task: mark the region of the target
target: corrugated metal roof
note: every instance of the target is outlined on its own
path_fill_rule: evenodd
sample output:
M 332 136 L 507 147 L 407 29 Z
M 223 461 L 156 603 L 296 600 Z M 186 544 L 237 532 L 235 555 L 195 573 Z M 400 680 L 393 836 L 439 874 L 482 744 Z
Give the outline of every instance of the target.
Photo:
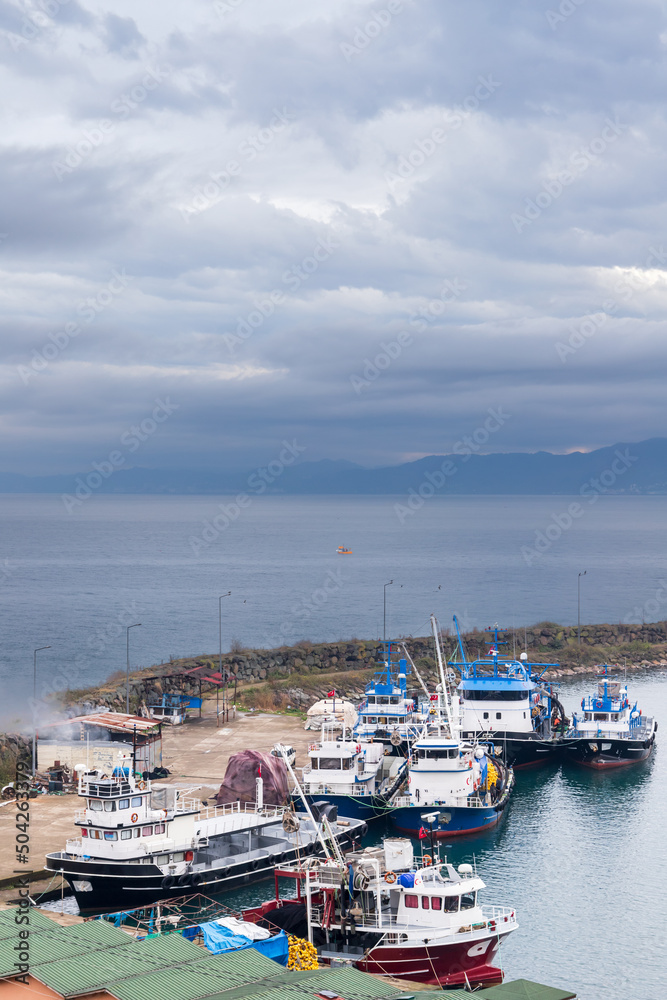
M 480 991 L 475 995 L 486 1000 L 576 1000 L 576 994 L 571 991 L 567 991 L 522 979 L 510 982 Z
M 377 978 L 354 968 L 322 970 L 320 975 L 307 980 L 307 988 L 309 993 L 315 993 L 318 988 L 338 991 L 347 1000 L 376 1000 L 383 997 L 399 996 L 406 991 L 401 991 Z
M 122 949 L 133 942 L 128 935 L 106 923 L 98 921 L 62 927 L 49 920 L 50 928 L 42 928 L 35 934 L 30 933 L 27 943 L 30 968 L 65 958 L 73 958 L 101 951 Z M 16 973 L 15 964 L 17 957 L 15 947 L 21 927 L 17 926 L 13 937 L 0 941 L 0 978 Z
M 207 957 L 200 961 L 169 970 L 146 974 L 127 980 L 108 984 L 107 990 L 120 1000 L 163 1000 L 167 997 L 171 1000 L 195 1000 L 284 973 L 284 968 L 251 948 L 242 951 Z
M 45 729 L 64 727 L 74 723 L 80 723 L 86 725 L 95 725 L 115 731 L 131 733 L 136 728 L 137 732 L 144 732 L 157 731 L 159 723 L 153 719 L 148 719 L 123 713 L 109 712 L 101 712 L 72 718 L 40 726 L 40 732 Z
M 33 974 L 40 982 L 66 997 L 75 996 L 102 988 L 106 984 L 145 974 L 152 971 L 169 969 L 182 964 L 195 962 L 205 959 L 209 953 L 186 940 L 179 934 L 175 933 L 134 943 L 129 937 L 130 948 L 113 948 L 95 953 L 94 962 L 82 964 L 78 957 L 49 962 L 33 969 Z
M 0 940 L 15 937 L 21 929 L 28 929 L 31 935 L 45 929 L 52 929 L 57 926 L 54 921 L 50 919 L 34 908 L 28 910 L 14 906 L 13 908 L 0 911 Z M 16 924 L 17 918 L 21 920 L 27 912 L 29 923 Z

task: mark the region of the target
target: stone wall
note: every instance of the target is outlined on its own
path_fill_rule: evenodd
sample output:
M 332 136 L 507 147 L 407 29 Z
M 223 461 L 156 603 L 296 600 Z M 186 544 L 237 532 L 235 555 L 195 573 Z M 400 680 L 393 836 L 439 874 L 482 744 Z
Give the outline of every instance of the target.
M 257 685 L 257 690 L 269 688 L 275 693 L 274 707 L 303 709 L 334 686 L 343 695 L 353 697 L 362 692 L 369 672 L 375 669 L 382 650 L 380 641 L 354 641 L 317 644 L 303 642 L 295 646 L 269 650 L 245 650 L 222 655 L 223 671 L 229 672 L 232 697 L 235 681 L 242 692 L 250 685 Z M 554 678 L 588 672 L 599 662 L 626 662 L 629 668 L 667 665 L 667 622 L 636 625 L 587 625 L 581 627 L 581 648 L 577 641 L 577 628 L 545 622 L 526 629 L 516 629 L 514 646 L 511 635 L 500 653 L 519 655 L 526 642 L 530 661 L 559 663 L 559 667 L 550 669 L 546 676 Z M 207 668 L 202 673 L 218 671 L 217 654 L 162 664 L 132 675 L 130 693 L 132 710 L 160 698 L 164 691 L 180 690 L 196 696 L 199 692 L 199 682 L 193 677 L 184 677 L 182 672 L 198 666 Z M 125 682 L 121 679 L 115 684 L 76 693 L 74 698 L 63 697 L 70 714 L 94 711 L 102 704 L 121 712 L 125 707 Z M 429 682 L 436 680 L 432 637 L 409 637 L 404 640 L 412 657 Z M 489 636 L 478 630 L 462 636 L 469 659 L 488 653 Z M 450 655 L 456 652 L 456 638 L 445 632 L 444 653 Z M 210 697 L 215 686 L 203 683 L 203 695 Z M 337 682 L 335 674 L 344 675 Z

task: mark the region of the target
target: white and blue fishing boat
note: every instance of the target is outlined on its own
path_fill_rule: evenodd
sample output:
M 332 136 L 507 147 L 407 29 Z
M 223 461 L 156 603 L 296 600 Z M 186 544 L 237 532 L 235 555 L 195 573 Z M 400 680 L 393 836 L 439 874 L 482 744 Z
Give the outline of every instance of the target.
M 400 652 L 398 643 L 388 640 L 383 643 L 385 648 L 383 662 L 376 664 L 381 668 L 366 687 L 365 697 L 358 710 L 358 720 L 352 733 L 356 739 L 372 739 L 393 748 L 392 752 L 407 751 L 407 744 L 414 740 L 423 726 L 425 718 L 413 698 L 408 695 L 407 678 L 409 671 L 407 659 Z
M 564 748 L 567 758 L 582 765 L 598 769 L 614 768 L 642 761 L 649 757 L 653 749 L 658 725 L 654 719 L 643 715 L 636 702 L 631 704 L 626 685 L 619 680 L 614 680 L 608 677 L 609 666 L 605 664 L 599 681 L 597 694 L 583 698 L 581 704 L 582 712 L 573 714 L 572 725 L 566 735 L 568 739 Z
M 499 648 L 504 642 L 497 626 L 488 630 L 493 636 L 487 657 L 468 662 L 456 618 L 454 618 L 461 661 L 450 661 L 449 666 L 458 672 L 461 677 L 454 700 L 454 712 L 459 715 L 461 735 L 464 740 L 489 741 L 502 748 L 505 763 L 517 768 L 540 763 L 553 757 L 563 746 L 565 713 L 556 693 L 557 685 L 541 680 L 547 668 L 559 666 L 553 663 L 528 664 L 527 653 L 521 653 L 518 659 L 499 656 Z M 558 719 L 560 730 L 554 725 Z
M 323 726 L 321 740 L 310 745 L 308 752 L 309 764 L 302 768 L 301 787 L 310 804 L 324 800 L 336 806 L 339 814 L 343 816 L 358 818 L 368 821 L 385 815 L 391 809 L 386 799 L 402 780 L 402 773 L 407 763 L 405 758 L 389 755 L 383 743 L 370 740 L 357 740 L 346 738 L 345 730 L 337 737 L 332 727 Z M 298 803 L 299 794 L 297 790 L 293 794 L 293 800 Z
M 506 809 L 514 782 L 513 769 L 499 760 L 492 743 L 484 746 L 462 740 L 459 728 L 459 720 L 454 712 L 447 686 L 435 617 L 431 616 L 440 679 L 436 713 L 414 745 L 408 768 L 407 790 L 400 789 L 391 799 L 393 810 L 390 815 L 391 824 L 401 833 L 414 837 L 425 836 L 425 813 L 430 816 L 429 824 L 431 836 L 441 838 L 476 833 L 490 828 L 497 824 Z

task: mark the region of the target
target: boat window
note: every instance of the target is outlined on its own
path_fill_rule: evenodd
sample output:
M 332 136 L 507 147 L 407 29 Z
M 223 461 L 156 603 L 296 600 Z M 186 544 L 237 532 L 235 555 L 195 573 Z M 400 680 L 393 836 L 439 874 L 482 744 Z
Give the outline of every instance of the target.
M 178 852 L 173 855 L 173 860 L 175 863 L 182 862 L 184 859 L 184 853 L 182 852 Z
M 419 903 L 419 899 L 417 895 L 411 894 L 405 894 L 405 906 L 408 908 L 418 908 Z
M 489 714 L 488 712 L 484 712 L 483 714 L 483 718 L 485 719 L 489 719 Z
M 145 857 L 141 859 L 141 863 L 144 864 L 151 864 L 152 862 L 152 858 L 150 857 Z
M 371 724 L 377 724 L 377 717 L 369 717 L 367 721 Z
M 154 828 L 154 833 L 157 834 L 163 834 L 165 831 L 165 825 L 163 824 L 156 824 Z
M 127 840 L 132 838 L 132 830 L 130 829 L 125 829 L 121 831 L 121 840 Z
M 526 690 L 487 690 L 474 689 L 462 691 L 465 700 L 478 701 L 516 701 L 527 700 L 530 693 Z
M 501 719 L 502 717 L 502 713 L 498 712 L 496 714 L 496 719 Z
M 93 839 L 101 839 L 101 833 L 98 829 L 93 829 L 92 831 L 91 829 L 89 836 Z
M 385 717 L 378 717 L 378 723 L 382 725 L 386 725 L 387 723 L 387 718 Z
M 88 832 L 84 827 L 81 832 L 82 833 L 82 837 L 86 837 L 88 836 Z
M 157 858 L 157 864 L 160 865 L 164 865 L 169 863 L 169 855 L 165 854 L 163 855 L 159 855 Z
M 458 757 L 458 748 L 439 748 L 437 749 L 430 749 L 425 752 L 428 759 L 435 760 L 454 759 Z
M 427 896 L 422 896 L 422 909 L 428 910 L 429 908 L 429 897 Z
M 595 713 L 594 716 L 594 720 L 592 721 L 608 721 L 608 717 L 607 713 Z
M 115 801 L 104 801 L 104 810 L 108 812 L 112 812 L 116 810 L 116 805 Z
M 139 838 L 140 836 L 140 829 L 141 828 L 137 827 L 133 829 L 133 837 L 135 838 Z
M 115 841 L 119 838 L 116 831 L 104 831 L 104 837 L 105 841 Z
M 339 758 L 319 757 L 319 769 L 329 769 L 334 770 L 349 769 L 350 764 L 351 762 L 347 759 L 343 759 L 343 761 Z
M 367 700 L 368 702 L 368 704 L 375 704 L 376 702 L 375 696 L 369 696 Z
M 432 897 L 431 902 L 431 910 L 441 910 L 442 906 L 442 902 L 441 897 Z
M 392 696 L 390 700 L 390 704 L 394 705 L 398 705 L 399 703 L 399 698 L 394 696 Z
M 142 797 L 140 796 L 136 796 L 132 797 L 131 802 L 132 807 L 137 807 L 142 805 Z
M 470 892 L 462 894 L 461 899 L 461 910 L 469 909 L 475 907 L 475 900 L 476 892 Z
M 103 804 L 101 800 L 95 799 L 89 799 L 89 808 L 94 811 L 103 811 Z
M 618 721 L 618 714 L 616 713 L 612 713 L 611 716 L 611 720 L 614 721 Z
M 153 829 L 152 824 L 151 826 L 147 826 L 143 827 L 142 832 L 142 836 L 146 837 L 147 836 L 151 836 L 153 832 Z
M 449 896 L 444 899 L 445 907 L 444 905 L 445 912 L 449 913 L 458 912 L 459 906 L 459 896 Z
M 128 799 L 121 799 L 118 803 L 118 809 L 121 810 L 128 809 L 130 804 L 130 800 Z

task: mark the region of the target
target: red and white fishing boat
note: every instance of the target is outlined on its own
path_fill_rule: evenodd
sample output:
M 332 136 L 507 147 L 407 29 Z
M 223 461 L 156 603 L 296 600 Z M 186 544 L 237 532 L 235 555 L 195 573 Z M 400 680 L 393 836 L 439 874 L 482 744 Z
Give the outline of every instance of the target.
M 385 839 L 383 846 L 350 854 L 345 858 L 309 859 L 307 865 L 279 868 L 275 875 L 276 889 L 275 899 L 245 912 L 243 918 L 257 921 L 263 918 L 307 939 L 316 946 L 322 964 L 350 964 L 365 972 L 388 975 L 405 980 L 444 986 L 487 986 L 502 982 L 503 971 L 493 964 L 501 941 L 518 927 L 514 909 L 479 906 L 478 895 L 486 885 L 468 863 L 456 867 L 425 854 L 415 865 L 412 842 L 404 838 Z M 293 877 L 297 883 L 297 899 L 279 899 L 279 877 Z

